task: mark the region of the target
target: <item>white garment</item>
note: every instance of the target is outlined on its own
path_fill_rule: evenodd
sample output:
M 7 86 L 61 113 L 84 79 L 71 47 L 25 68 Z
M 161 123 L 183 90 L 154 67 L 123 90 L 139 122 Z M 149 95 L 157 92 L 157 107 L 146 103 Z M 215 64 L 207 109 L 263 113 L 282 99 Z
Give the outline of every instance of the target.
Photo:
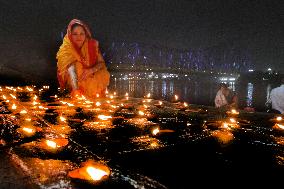
M 222 89 L 218 90 L 218 91 L 215 98 L 215 107 L 221 107 L 228 104 L 228 103 L 225 96 L 224 95 L 221 90 Z
M 284 84 L 283 84 L 279 87 L 275 88 L 271 90 L 270 96 L 272 105 L 272 109 L 273 109 L 277 110 L 281 112 L 281 114 L 284 114 Z

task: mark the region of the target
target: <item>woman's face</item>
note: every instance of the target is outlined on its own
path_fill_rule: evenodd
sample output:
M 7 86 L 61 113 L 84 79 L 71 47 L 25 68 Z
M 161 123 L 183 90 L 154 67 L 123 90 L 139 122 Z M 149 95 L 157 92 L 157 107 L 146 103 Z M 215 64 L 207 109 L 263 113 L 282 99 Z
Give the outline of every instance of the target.
M 86 34 L 84 28 L 81 26 L 75 26 L 72 30 L 71 32 L 72 40 L 80 49 L 82 47 L 86 38 Z

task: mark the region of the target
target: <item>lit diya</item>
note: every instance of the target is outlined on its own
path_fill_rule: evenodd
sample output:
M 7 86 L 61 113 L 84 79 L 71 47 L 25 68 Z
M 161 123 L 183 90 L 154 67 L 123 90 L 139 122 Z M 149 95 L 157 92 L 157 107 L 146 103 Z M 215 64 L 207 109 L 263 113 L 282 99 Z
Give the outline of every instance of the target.
M 234 116 L 239 115 L 239 112 L 235 109 L 230 109 L 232 110 L 225 112 L 229 115 Z
M 277 130 L 284 131 L 284 124 L 276 123 L 275 124 L 272 128 Z
M 39 147 L 47 151 L 54 153 L 59 151 L 63 149 L 68 143 L 68 139 L 62 138 L 56 138 L 54 139 L 45 139 L 40 142 Z
M 72 171 L 68 172 L 68 176 L 72 178 L 73 179 L 78 179 L 84 181 L 90 182 L 91 184 L 95 184 L 107 179 L 108 178 L 109 178 L 111 172 L 109 167 L 104 164 L 99 162 L 95 162 L 94 160 L 88 160 L 85 162 L 83 162 L 81 167 Z
M 158 103 L 156 103 L 153 105 L 159 108 L 163 107 L 163 102 L 162 101 L 158 101 Z
M 203 125 L 204 126 L 207 128 L 212 129 L 233 129 L 240 128 L 240 126 L 237 121 L 233 118 L 229 118 L 228 120 L 223 121 L 217 120 L 219 121 L 205 121 Z
M 269 120 L 271 121 L 279 123 L 284 121 L 282 117 L 283 116 L 279 116 L 275 117 Z
M 178 103 L 173 103 L 174 107 L 176 110 L 180 110 L 184 111 L 184 110 L 188 109 L 188 104 L 186 102 L 182 103 L 180 102 L 176 102 Z
M 0 139 L 0 146 L 5 146 L 6 144 L 6 142 L 2 139 Z
M 41 128 L 30 125 L 28 126 L 23 126 L 17 129 L 17 131 L 21 136 L 22 137 L 31 137 L 35 135 L 37 131 L 38 132 L 43 130 Z

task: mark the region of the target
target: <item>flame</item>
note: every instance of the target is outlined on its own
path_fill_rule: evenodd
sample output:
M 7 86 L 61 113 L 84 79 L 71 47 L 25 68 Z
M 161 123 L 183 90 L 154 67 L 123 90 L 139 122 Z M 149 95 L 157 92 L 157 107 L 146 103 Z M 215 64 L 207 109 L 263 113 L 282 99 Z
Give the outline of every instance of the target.
M 20 114 L 27 114 L 27 111 L 26 110 L 22 110 L 21 109 Z
M 86 162 L 82 163 L 82 167 L 71 171 L 68 174 L 69 177 L 74 178 L 85 180 L 94 181 L 99 181 L 106 178 L 110 175 L 110 168 L 105 165 L 101 163 L 96 162 L 92 160 L 87 160 Z
M 22 127 L 16 130 L 19 132 L 19 133 L 25 137 L 29 137 L 33 136 L 36 132 L 36 128 L 32 126 L 25 126 L 23 127 Z
M 228 126 L 228 123 L 224 122 L 223 124 L 222 122 L 222 128 L 226 128 L 227 130 Z
M 156 128 L 152 130 L 152 134 L 154 135 L 158 134 L 160 130 L 158 129 L 160 128 Z
M 33 92 L 33 89 L 29 87 L 26 87 L 27 90 L 31 92 L 32 90 Z
M 55 142 L 50 140 L 46 140 L 47 147 L 48 146 L 52 148 L 56 148 L 57 146 L 57 144 Z
M 112 116 L 98 115 L 98 118 L 102 120 L 107 120 L 112 118 Z
M 10 94 L 11 97 L 15 99 L 17 99 L 15 98 L 17 97 L 12 94 Z
M 232 109 L 231 112 L 233 114 L 239 114 L 238 110 L 237 112 L 236 109 Z
M 60 116 L 60 121 L 65 122 L 66 122 L 66 118 L 62 116 Z
M 56 149 L 67 145 L 68 144 L 68 140 L 64 138 L 55 138 L 57 139 L 47 140 L 49 139 L 45 140 L 45 142 L 41 144 L 41 147 L 47 150 L 52 150 L 52 151 Z
M 277 122 L 278 121 L 282 121 L 282 117 L 281 116 L 277 116 L 279 117 L 276 117 Z
M 107 172 L 104 171 L 100 169 L 95 168 L 91 166 L 88 166 L 86 170 L 89 175 L 90 175 L 92 179 L 96 181 L 101 180 L 103 176 L 107 176 Z
M 175 97 L 175 100 L 178 100 L 178 95 L 173 96 Z
M 31 128 L 24 127 L 22 130 L 28 133 L 33 133 L 35 131 Z
M 138 114 L 142 116 L 146 114 L 142 111 L 139 111 Z
M 284 130 L 284 125 L 280 124 L 276 123 L 278 124 L 275 124 L 275 127 L 280 129 Z
M 231 123 L 236 123 L 236 120 L 233 118 L 231 118 L 229 119 Z
M 12 109 L 16 109 L 17 107 L 14 103 L 12 106 Z
M 37 99 L 37 96 L 35 94 L 33 98 L 36 102 Z
M 147 95 L 147 98 L 150 98 L 151 96 L 151 94 L 149 92 Z

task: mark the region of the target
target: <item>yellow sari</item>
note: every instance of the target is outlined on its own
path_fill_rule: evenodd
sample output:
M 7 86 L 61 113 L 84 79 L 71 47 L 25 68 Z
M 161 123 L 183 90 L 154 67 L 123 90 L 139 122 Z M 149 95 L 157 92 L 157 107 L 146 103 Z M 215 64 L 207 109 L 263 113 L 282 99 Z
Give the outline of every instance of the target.
M 78 20 L 72 20 L 68 27 L 67 33 L 63 40 L 63 44 L 61 45 L 59 50 L 57 54 L 57 74 L 59 83 L 61 88 L 66 89 L 70 89 L 70 77 L 67 70 L 72 64 L 75 66 L 75 70 L 77 75 L 78 83 L 79 90 L 86 96 L 90 97 L 94 97 L 98 94 L 100 95 L 104 95 L 106 89 L 109 84 L 110 75 L 105 64 L 105 62 L 99 50 L 99 46 L 97 41 L 91 38 L 89 30 L 87 26 Z M 72 23 L 80 23 L 84 27 L 87 32 L 87 37 L 81 49 L 76 48 L 70 37 Z

